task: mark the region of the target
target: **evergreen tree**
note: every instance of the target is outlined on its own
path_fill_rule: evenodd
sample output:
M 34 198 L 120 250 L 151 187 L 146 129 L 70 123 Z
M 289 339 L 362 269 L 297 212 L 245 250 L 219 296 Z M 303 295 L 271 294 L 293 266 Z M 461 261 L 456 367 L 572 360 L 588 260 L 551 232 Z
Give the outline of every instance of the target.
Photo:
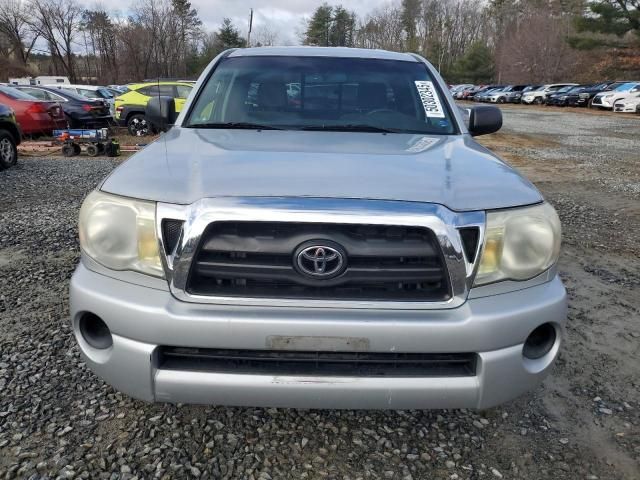
M 402 0 L 402 20 L 403 28 L 407 35 L 406 40 L 407 50 L 414 52 L 418 52 L 418 40 L 416 34 L 416 26 L 421 7 L 421 0 Z
M 493 53 L 487 45 L 481 42 L 476 42 L 470 46 L 466 52 L 454 65 L 451 74 L 451 78 L 461 82 L 467 82 L 477 84 L 487 83 L 493 80 L 495 71 Z
M 242 48 L 246 46 L 246 40 L 240 34 L 238 30 L 232 23 L 231 19 L 225 18 L 221 26 L 217 32 L 216 35 L 215 47 L 218 53 L 230 48 Z
M 634 32 L 640 40 L 640 0 L 599 0 L 590 3 L 586 13 L 576 19 L 576 28 L 580 35 L 569 38 L 569 42 L 574 48 L 585 49 L 590 49 L 605 46 L 626 46 L 619 39 L 629 32 Z M 589 35 L 590 34 L 599 34 L 599 36 Z
M 330 26 L 330 33 L 329 44 L 332 46 L 353 46 L 354 41 L 355 19 L 355 14 L 349 12 L 340 5 L 334 8 L 332 22 Z
M 330 46 L 331 36 L 331 26 L 333 19 L 333 8 L 326 3 L 324 3 L 316 9 L 310 21 L 309 21 L 305 35 L 304 43 L 307 45 L 324 46 Z

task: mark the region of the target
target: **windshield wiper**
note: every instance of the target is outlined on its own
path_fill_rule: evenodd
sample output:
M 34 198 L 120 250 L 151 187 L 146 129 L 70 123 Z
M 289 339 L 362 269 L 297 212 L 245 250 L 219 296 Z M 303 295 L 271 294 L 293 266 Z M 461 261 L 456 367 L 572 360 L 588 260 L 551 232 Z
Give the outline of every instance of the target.
M 269 125 L 251 123 L 249 122 L 214 122 L 210 123 L 197 123 L 188 125 L 189 128 L 223 129 L 244 129 L 267 130 L 281 130 L 281 128 Z
M 348 124 L 344 125 L 315 125 L 305 126 L 300 128 L 301 130 L 310 131 L 339 131 L 362 132 L 392 133 L 395 131 L 390 129 L 364 124 Z

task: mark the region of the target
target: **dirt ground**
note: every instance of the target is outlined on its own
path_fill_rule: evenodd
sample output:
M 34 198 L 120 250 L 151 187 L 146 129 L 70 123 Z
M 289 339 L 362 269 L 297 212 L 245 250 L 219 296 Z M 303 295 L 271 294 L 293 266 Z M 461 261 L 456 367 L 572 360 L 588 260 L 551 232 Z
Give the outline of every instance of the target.
M 120 161 L 102 158 L 23 158 L 15 168 L 0 172 L 0 478 L 41 479 L 66 478 L 125 480 L 153 478 L 248 479 L 424 480 L 537 479 L 639 480 L 640 470 L 640 117 L 570 109 L 504 106 L 504 127 L 499 133 L 478 139 L 531 178 L 561 215 L 564 238 L 559 270 L 569 292 L 569 319 L 565 342 L 556 367 L 540 388 L 502 406 L 482 412 L 463 410 L 423 411 L 320 411 L 146 404 L 119 393 L 93 375 L 82 362 L 68 323 L 68 282 L 79 257 L 76 222 L 81 201 Z
M 607 478 L 640 478 L 640 416 L 638 410 L 640 379 L 640 117 L 621 117 L 589 111 L 590 117 L 584 117 L 584 110 L 539 108 L 504 107 L 505 126 L 499 133 L 481 138 L 480 142 L 500 155 L 525 174 L 557 209 L 563 223 L 563 246 L 559 270 L 569 293 L 569 319 L 565 345 L 554 374 L 545 381 L 545 393 L 539 411 L 576 446 L 576 453 L 581 461 L 599 461 L 610 468 Z M 524 443 L 520 438 L 515 445 Z

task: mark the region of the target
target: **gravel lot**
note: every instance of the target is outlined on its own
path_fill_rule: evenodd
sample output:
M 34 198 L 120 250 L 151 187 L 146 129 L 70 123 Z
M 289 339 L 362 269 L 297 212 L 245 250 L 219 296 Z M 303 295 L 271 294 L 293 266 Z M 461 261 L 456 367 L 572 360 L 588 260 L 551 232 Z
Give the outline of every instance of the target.
M 22 159 L 17 167 L 0 173 L 0 478 L 84 478 L 88 479 L 177 478 L 279 479 L 283 478 L 376 479 L 640 479 L 640 181 L 640 118 L 582 113 L 559 109 L 505 107 L 505 128 L 482 140 L 529 176 L 558 209 L 564 225 L 564 246 L 559 269 L 571 295 L 568 337 L 554 373 L 541 388 L 502 407 L 486 411 L 323 411 L 206 407 L 140 403 L 117 392 L 94 376 L 82 363 L 68 324 L 68 282 L 78 258 L 76 222 L 80 201 L 118 162 L 104 159 Z

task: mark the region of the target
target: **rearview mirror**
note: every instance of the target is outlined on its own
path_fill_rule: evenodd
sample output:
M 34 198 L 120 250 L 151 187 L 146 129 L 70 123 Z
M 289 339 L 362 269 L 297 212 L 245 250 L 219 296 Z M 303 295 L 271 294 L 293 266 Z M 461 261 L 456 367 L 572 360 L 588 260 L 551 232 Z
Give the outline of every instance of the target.
M 174 98 L 167 96 L 161 96 L 157 97 L 153 97 L 148 101 L 145 114 L 147 121 L 153 125 L 158 131 L 167 131 L 175 122 L 177 115 L 175 108 L 175 102 Z
M 493 133 L 499 130 L 502 126 L 502 116 L 501 111 L 499 108 L 491 106 L 475 106 L 470 109 L 469 116 L 469 123 L 468 128 L 469 132 L 472 136 L 476 136 Z

